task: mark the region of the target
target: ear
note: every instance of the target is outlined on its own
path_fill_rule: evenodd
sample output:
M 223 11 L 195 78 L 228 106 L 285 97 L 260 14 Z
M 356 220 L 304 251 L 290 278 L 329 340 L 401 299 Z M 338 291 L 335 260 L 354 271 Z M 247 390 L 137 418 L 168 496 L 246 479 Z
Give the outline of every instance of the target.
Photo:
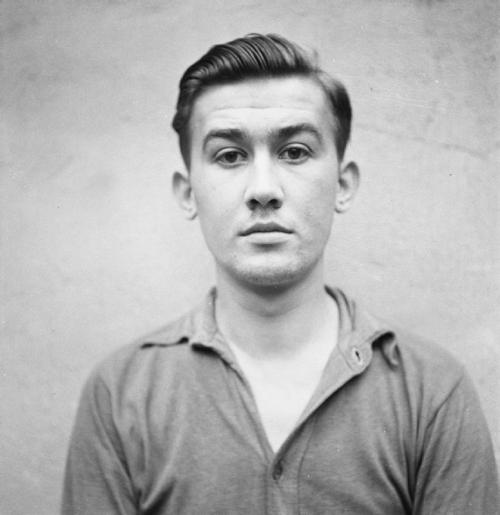
M 360 178 L 359 169 L 355 162 L 351 162 L 341 167 L 340 166 L 338 181 L 338 189 L 335 204 L 335 211 L 339 213 L 345 212 L 350 208 L 359 186 Z
M 185 172 L 176 171 L 173 175 L 172 180 L 172 189 L 175 197 L 186 218 L 190 220 L 194 219 L 197 214 L 196 204 L 192 189 L 189 175 Z

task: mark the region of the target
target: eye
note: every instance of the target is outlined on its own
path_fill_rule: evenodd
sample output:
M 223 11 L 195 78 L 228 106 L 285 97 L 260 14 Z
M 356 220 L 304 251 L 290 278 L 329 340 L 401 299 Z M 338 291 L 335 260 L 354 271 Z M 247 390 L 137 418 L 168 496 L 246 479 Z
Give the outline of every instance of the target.
M 301 163 L 307 159 L 311 156 L 311 151 L 307 147 L 300 145 L 291 145 L 287 147 L 280 153 L 279 158 L 287 161 L 294 164 Z
M 215 161 L 223 166 L 228 167 L 236 166 L 242 163 L 246 160 L 246 155 L 243 151 L 236 149 L 225 149 L 215 154 Z

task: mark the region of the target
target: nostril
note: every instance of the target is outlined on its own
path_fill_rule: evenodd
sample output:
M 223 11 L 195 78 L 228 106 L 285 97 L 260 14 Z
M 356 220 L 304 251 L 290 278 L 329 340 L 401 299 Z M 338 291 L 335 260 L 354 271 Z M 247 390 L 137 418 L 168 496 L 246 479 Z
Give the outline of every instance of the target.
M 263 198 L 257 199 L 259 198 L 251 197 L 247 202 L 248 207 L 252 210 L 259 208 L 264 208 L 279 209 L 283 202 L 279 199 L 274 197 L 268 198 Z
M 252 210 L 254 210 L 259 206 L 259 202 L 254 198 L 252 198 L 247 201 L 247 203 L 248 207 Z

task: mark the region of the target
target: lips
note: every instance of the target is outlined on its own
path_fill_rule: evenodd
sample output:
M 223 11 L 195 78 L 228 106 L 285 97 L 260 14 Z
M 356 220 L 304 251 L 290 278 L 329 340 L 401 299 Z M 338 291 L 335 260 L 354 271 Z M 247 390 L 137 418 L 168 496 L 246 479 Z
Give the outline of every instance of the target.
M 285 233 L 291 233 L 292 231 L 281 225 L 273 222 L 269 222 L 265 223 L 261 221 L 260 223 L 256 223 L 250 226 L 244 230 L 240 233 L 243 236 L 247 236 L 251 234 L 258 233 L 280 232 Z

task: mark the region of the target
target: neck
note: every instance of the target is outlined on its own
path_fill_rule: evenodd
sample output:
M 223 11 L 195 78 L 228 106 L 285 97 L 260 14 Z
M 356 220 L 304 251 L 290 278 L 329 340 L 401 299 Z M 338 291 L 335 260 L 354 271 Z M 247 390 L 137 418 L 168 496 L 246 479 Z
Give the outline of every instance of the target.
M 280 288 L 252 288 L 236 282 L 219 270 L 217 272 L 217 285 L 216 318 L 219 329 L 226 339 L 246 353 L 256 357 L 283 357 L 295 355 L 325 338 L 331 338 L 332 331 L 337 332 L 337 305 L 325 290 L 322 262 L 310 275 L 299 283 Z

